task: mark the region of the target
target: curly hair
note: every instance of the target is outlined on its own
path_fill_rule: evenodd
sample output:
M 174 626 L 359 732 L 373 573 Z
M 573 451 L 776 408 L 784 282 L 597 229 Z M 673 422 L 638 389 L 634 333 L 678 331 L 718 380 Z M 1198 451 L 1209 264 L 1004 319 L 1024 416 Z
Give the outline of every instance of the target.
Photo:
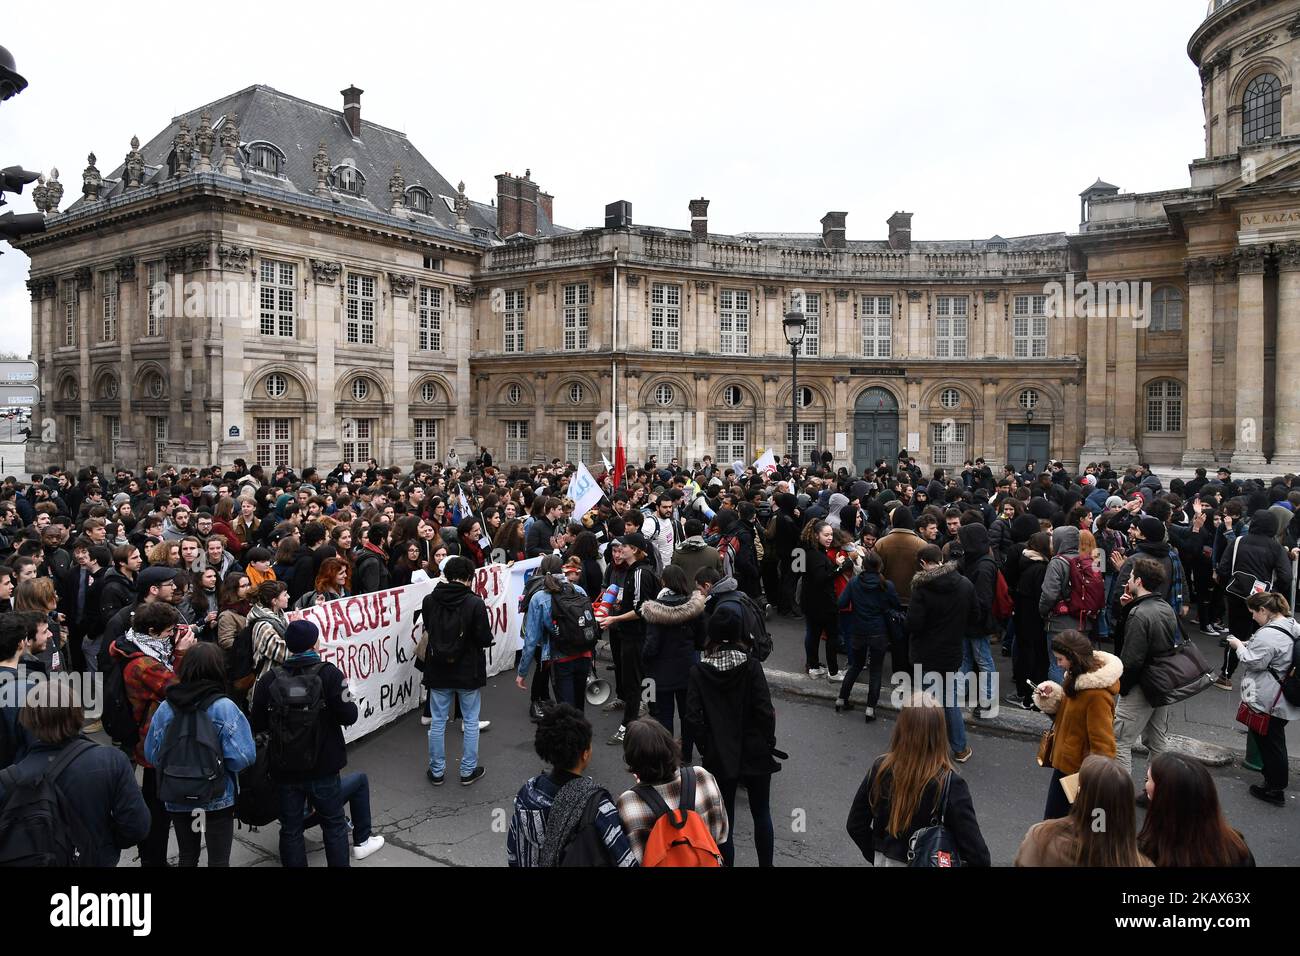
M 583 755 L 591 746 L 593 734 L 592 726 L 582 713 L 570 704 L 562 703 L 554 706 L 543 705 L 543 715 L 537 726 L 534 743 L 535 750 L 540 758 L 555 769 L 571 770 L 579 764 Z

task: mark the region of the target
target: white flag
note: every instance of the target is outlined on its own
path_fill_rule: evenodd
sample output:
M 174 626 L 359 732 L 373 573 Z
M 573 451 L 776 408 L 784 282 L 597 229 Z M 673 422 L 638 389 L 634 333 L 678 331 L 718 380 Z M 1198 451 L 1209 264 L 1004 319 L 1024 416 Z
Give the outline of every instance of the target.
M 579 463 L 578 468 L 571 481 L 568 491 L 568 496 L 575 502 L 574 517 L 580 517 L 596 506 L 604 495 L 601 489 L 589 471 L 583 463 Z
M 734 471 L 737 478 L 741 477 L 745 474 L 746 470 L 745 466 L 743 465 L 743 461 L 738 459 L 732 463 L 732 468 Z
M 776 471 L 778 466 L 775 458 L 771 449 L 769 448 L 754 462 L 753 467 L 761 473 L 769 474 Z
M 459 508 L 461 521 L 472 515 L 472 509 L 463 489 L 459 491 Z
M 613 466 L 607 457 L 602 454 L 601 458 L 607 474 L 612 474 L 613 470 Z

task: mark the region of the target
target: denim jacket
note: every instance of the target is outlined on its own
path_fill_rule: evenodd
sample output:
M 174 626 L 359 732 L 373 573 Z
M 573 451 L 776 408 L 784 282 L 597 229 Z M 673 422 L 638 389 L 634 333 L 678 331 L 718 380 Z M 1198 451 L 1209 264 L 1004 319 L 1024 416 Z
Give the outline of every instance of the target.
M 518 671 L 518 677 L 526 677 L 533 660 L 533 653 L 539 645 L 542 649 L 542 662 L 549 661 L 551 656 L 550 636 L 555 633 L 552 623 L 551 594 L 541 587 L 530 600 L 527 609 L 524 628 L 525 643 Z M 586 592 L 580 585 L 573 585 L 576 591 L 586 596 Z
M 221 742 L 227 775 L 226 789 L 221 796 L 200 808 L 208 812 L 223 809 L 234 805 L 239 772 L 255 762 L 256 750 L 249 722 L 233 701 L 225 696 L 212 701 L 207 710 Z M 169 701 L 164 701 L 159 706 L 152 720 L 144 746 L 145 758 L 155 767 L 161 754 L 162 744 L 167 729 L 174 718 L 174 711 Z M 193 808 L 183 805 L 168 803 L 164 805 L 168 811 L 185 811 Z

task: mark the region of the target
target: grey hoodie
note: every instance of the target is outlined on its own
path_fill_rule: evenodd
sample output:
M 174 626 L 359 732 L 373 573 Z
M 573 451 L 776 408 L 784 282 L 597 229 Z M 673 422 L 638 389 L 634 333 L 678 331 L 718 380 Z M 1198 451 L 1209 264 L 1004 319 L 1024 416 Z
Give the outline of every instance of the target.
M 1053 558 L 1049 563 L 1044 578 L 1039 603 L 1039 611 L 1046 621 L 1048 632 L 1057 632 L 1078 627 L 1077 621 L 1069 615 L 1055 615 L 1051 613 L 1053 608 L 1068 596 L 1070 576 L 1069 561 L 1056 559 L 1074 557 L 1079 555 L 1079 528 L 1067 525 L 1054 529 L 1052 533 Z

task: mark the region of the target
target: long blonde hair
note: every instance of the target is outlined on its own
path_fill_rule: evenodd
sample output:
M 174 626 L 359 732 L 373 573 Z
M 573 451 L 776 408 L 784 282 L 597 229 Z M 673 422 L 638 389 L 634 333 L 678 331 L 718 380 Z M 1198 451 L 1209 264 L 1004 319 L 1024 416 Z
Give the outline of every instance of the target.
M 925 789 L 931 781 L 941 780 L 944 773 L 953 771 L 944 710 L 933 697 L 916 693 L 908 705 L 901 708 L 892 734 L 889 751 L 880 762 L 869 796 L 873 813 L 882 795 L 889 800 L 888 832 L 895 836 L 904 836 L 919 807 Z M 888 772 L 891 778 L 888 794 L 883 792 L 882 779 Z M 938 788 L 935 795 L 936 805 L 942 788 Z

